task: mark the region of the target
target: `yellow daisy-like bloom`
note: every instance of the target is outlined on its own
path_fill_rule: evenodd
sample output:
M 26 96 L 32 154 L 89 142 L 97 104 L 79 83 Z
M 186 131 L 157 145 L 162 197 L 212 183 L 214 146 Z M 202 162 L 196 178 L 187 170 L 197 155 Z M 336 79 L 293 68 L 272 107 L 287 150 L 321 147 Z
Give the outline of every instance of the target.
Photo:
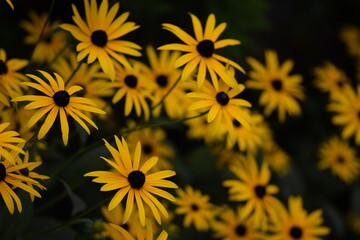
M 137 234 L 136 238 L 135 238 L 126 230 L 123 227 L 113 224 L 110 225 L 119 232 L 122 236 L 121 240 L 122 239 L 131 240 L 153 240 L 154 238 L 154 234 L 152 225 L 147 218 L 146 229 L 146 235 L 141 234 Z M 158 236 L 156 239 L 157 240 L 167 240 L 168 235 L 166 231 L 164 229 Z
M 19 188 L 27 192 L 31 195 L 41 198 L 41 195 L 31 186 L 34 185 L 43 188 L 39 182 L 23 174 L 26 170 L 22 170 L 25 169 L 34 168 L 39 165 L 34 162 L 28 163 L 20 162 L 12 165 L 9 161 L 5 160 L 6 161 L 0 161 L 0 193 L 4 201 L 6 206 L 11 214 L 15 213 L 14 212 L 15 208 L 14 201 L 19 212 L 23 211 L 22 210 L 22 205 L 20 199 L 14 191 L 13 188 Z
M 244 218 L 241 213 L 242 210 L 241 207 L 238 207 L 236 212 L 230 208 L 226 208 L 219 216 L 221 220 L 217 221 L 213 224 L 212 228 L 215 232 L 214 237 L 223 239 L 224 240 L 260 240 L 265 239 L 262 233 L 259 232 L 254 226 L 252 222 L 251 218 Z
M 118 64 L 116 64 L 116 68 L 117 72 L 116 77 L 114 83 L 114 87 L 118 89 L 112 99 L 113 104 L 118 102 L 125 97 L 125 105 L 124 112 L 125 116 L 129 116 L 133 108 L 135 108 L 136 116 L 140 117 L 143 110 L 145 120 L 148 120 L 150 116 L 150 110 L 145 98 L 150 98 L 150 91 L 152 86 L 144 73 L 143 69 L 144 65 L 134 60 L 132 68 L 123 68 Z
M 102 0 L 100 5 L 98 8 L 96 0 L 84 0 L 86 22 L 83 21 L 75 5 L 71 5 L 74 13 L 73 19 L 76 25 L 66 24 L 62 24 L 60 27 L 70 32 L 80 43 L 75 47 L 78 53 L 77 60 L 80 61 L 88 56 L 87 61 L 88 65 L 98 59 L 99 62 L 103 71 L 108 74 L 112 80 L 115 79 L 115 71 L 113 59 L 115 59 L 125 67 L 130 67 L 130 65 L 124 54 L 127 54 L 133 56 L 140 56 L 140 46 L 132 42 L 117 39 L 135 30 L 139 27 L 133 22 L 126 22 L 129 15 L 129 12 L 124 13 L 118 17 L 116 17 L 120 5 L 117 1 L 109 10 L 109 5 L 108 0 Z
M 110 152 L 114 160 L 114 161 L 109 160 L 106 158 L 100 157 L 116 170 L 114 171 L 95 171 L 87 173 L 83 176 L 97 177 L 92 181 L 105 184 L 101 189 L 101 191 L 111 191 L 117 189 L 119 189 L 108 205 L 109 212 L 110 211 L 115 208 L 123 199 L 127 194 L 126 206 L 122 223 L 125 224 L 128 220 L 133 210 L 134 202 L 136 199 L 137 208 L 139 213 L 140 225 L 145 226 L 145 211 L 143 201 L 149 206 L 156 220 L 160 225 L 161 219 L 159 212 L 160 211 L 167 219 L 168 215 L 167 211 L 164 207 L 152 194 L 160 196 L 171 201 L 175 201 L 175 198 L 167 192 L 156 187 L 177 188 L 177 185 L 168 180 L 163 179 L 177 174 L 171 170 L 165 170 L 149 174 L 146 173 L 157 163 L 158 159 L 156 156 L 152 157 L 148 160 L 140 167 L 141 149 L 141 145 L 139 141 L 135 150 L 133 161 L 131 158 L 125 139 L 119 140 L 117 136 L 115 136 L 115 140 L 118 150 L 113 147 L 105 140 L 105 145 Z
M 282 203 L 272 195 L 278 193 L 279 189 L 276 185 L 269 184 L 271 173 L 268 164 L 264 161 L 259 172 L 255 158 L 251 155 L 249 155 L 245 162 L 239 159 L 238 163 L 229 167 L 232 172 L 237 176 L 238 180 L 225 180 L 223 183 L 224 186 L 229 187 L 229 199 L 232 201 L 246 201 L 241 213 L 243 217 L 252 216 L 254 221 L 254 226 L 264 232 L 268 226 L 268 221 L 278 221 L 278 210 L 284 207 Z
M 204 31 L 198 18 L 194 15 L 190 13 L 195 35 L 195 39 L 176 25 L 166 23 L 162 24 L 163 28 L 171 32 L 184 42 L 186 44 L 169 44 L 159 47 L 160 50 L 175 50 L 185 52 L 187 52 L 175 62 L 175 67 L 185 66 L 182 72 L 181 79 L 187 79 L 198 66 L 197 75 L 197 80 L 199 88 L 204 83 L 207 72 L 210 74 L 212 82 L 213 82 L 215 89 L 218 89 L 218 75 L 228 85 L 237 90 L 238 85 L 236 80 L 233 75 L 232 75 L 227 72 L 225 66 L 220 62 L 224 62 L 226 65 L 230 65 L 245 73 L 242 67 L 233 61 L 217 54 L 213 51 L 228 46 L 236 45 L 240 44 L 240 41 L 233 39 L 229 39 L 217 40 L 226 27 L 226 23 L 222 23 L 215 27 L 215 14 L 210 14 L 207 19 Z
M 190 111 L 195 110 L 208 111 L 207 118 L 207 122 L 212 124 L 213 130 L 210 134 L 215 134 L 223 128 L 227 130 L 231 139 L 234 139 L 234 132 L 233 119 L 237 120 L 242 125 L 249 130 L 251 119 L 247 110 L 243 107 L 251 107 L 251 104 L 246 100 L 238 98 L 238 96 L 246 87 L 242 84 L 238 84 L 237 88 L 231 88 L 222 81 L 221 80 L 217 91 L 209 82 L 205 82 L 201 88 L 194 92 L 188 93 L 187 96 L 197 100 L 189 106 L 188 110 Z
M 167 169 L 173 169 L 172 164 L 168 161 L 175 156 L 174 150 L 166 144 L 166 132 L 161 128 L 146 128 L 141 130 L 132 132 L 126 137 L 129 148 L 131 152 L 135 150 L 137 144 L 140 140 L 142 151 L 142 153 L 140 162 L 142 163 L 154 156 L 158 156 L 159 160 L 156 166 L 151 170 L 156 171 Z M 129 124 L 129 128 L 136 127 L 132 124 Z
M 267 238 L 270 240 L 320 240 L 322 236 L 328 235 L 330 231 L 329 227 L 319 226 L 323 223 L 322 213 L 321 209 L 316 210 L 309 214 L 307 212 L 303 207 L 303 202 L 301 197 L 297 197 L 291 196 L 288 200 L 288 205 L 289 211 L 282 209 L 277 210 L 281 216 L 279 221 L 273 223 L 273 224 L 270 228 L 270 230 L 275 233 Z
M 126 224 L 121 224 L 124 214 L 124 207 L 120 204 L 110 211 L 109 211 L 107 207 L 103 206 L 101 208 L 101 212 L 106 221 L 101 223 L 100 229 L 100 233 L 95 234 L 96 239 L 103 239 L 107 237 L 114 240 L 121 239 L 123 238 L 120 232 L 111 225 L 113 224 L 118 225 L 125 229 L 133 236 L 141 235 L 145 235 L 146 233 L 143 228 L 134 214 L 132 214 Z
M 31 45 L 36 45 L 32 56 L 32 60 L 39 63 L 48 62 L 52 61 L 59 52 L 65 47 L 67 39 L 67 34 L 62 31 L 54 31 L 60 26 L 60 21 L 56 20 L 52 22 L 47 23 L 48 17 L 48 13 L 37 14 L 35 11 L 29 11 L 29 20 L 21 20 L 20 25 L 28 34 L 24 40 L 25 43 Z M 40 42 L 38 42 L 40 37 L 42 38 Z M 44 29 L 45 23 L 46 25 Z
M 25 154 L 21 147 L 17 146 L 18 143 L 23 143 L 26 141 L 20 137 L 19 138 L 19 133 L 15 131 L 3 131 L 11 124 L 9 123 L 3 123 L 1 124 L 0 125 L 0 154 L 3 158 L 11 163 L 15 164 L 15 160 L 13 154 L 11 154 L 11 151 L 15 151 L 19 153 Z
M 28 121 L 27 127 L 31 128 L 36 123 L 46 114 L 48 114 L 38 133 L 38 140 L 42 139 L 50 129 L 54 123 L 59 114 L 62 136 L 62 140 L 66 146 L 68 142 L 69 132 L 69 127 L 67 117 L 69 114 L 78 123 L 79 123 L 89 135 L 90 131 L 84 121 L 91 125 L 97 129 L 96 124 L 81 111 L 86 111 L 101 114 L 105 114 L 105 112 L 95 106 L 95 103 L 89 99 L 81 97 L 71 96 L 82 89 L 82 87 L 75 85 L 65 88 L 64 80 L 56 73 L 54 73 L 55 79 L 47 72 L 39 70 L 40 73 L 48 80 L 50 84 L 47 83 L 38 76 L 31 74 L 26 75 L 36 81 L 38 83 L 30 82 L 25 82 L 24 84 L 37 90 L 46 95 L 26 95 L 14 98 L 11 100 L 16 102 L 21 101 L 30 101 L 30 103 L 25 106 L 25 109 L 38 109 Z
M 344 181 L 349 184 L 358 179 L 360 175 L 360 159 L 356 155 L 356 151 L 354 148 L 350 147 L 348 141 L 341 140 L 337 137 L 333 137 L 329 139 L 329 140 L 322 144 L 319 150 L 319 156 L 320 160 L 318 163 L 318 169 L 330 169 L 332 173 L 337 176 Z
M 354 26 L 348 26 L 340 30 L 340 38 L 345 44 L 348 50 L 349 54 L 356 57 L 360 57 L 360 30 L 358 27 Z
M 7 59 L 6 53 L 4 49 L 0 48 L 0 102 L 5 105 L 9 107 L 9 96 L 10 98 L 24 94 L 22 90 L 23 87 L 21 83 L 27 80 L 26 76 L 18 72 L 21 69 L 28 65 L 28 60 L 22 59 Z
M 347 139 L 354 135 L 355 141 L 357 145 L 360 145 L 360 85 L 358 85 L 356 92 L 351 86 L 344 88 L 344 95 L 337 95 L 337 97 L 332 99 L 327 109 L 332 112 L 335 112 L 335 116 L 332 117 L 332 123 L 343 127 L 341 135 L 343 139 Z
M 14 6 L 10 0 L 6 0 L 6 1 L 12 9 L 13 10 L 14 10 Z
M 154 82 L 154 89 L 152 89 L 152 104 L 153 106 L 157 105 L 166 94 L 171 90 L 170 94 L 166 96 L 162 104 L 153 109 L 152 113 L 154 117 L 158 117 L 160 114 L 163 107 L 168 117 L 172 119 L 178 119 L 184 117 L 186 111 L 185 108 L 181 107 L 183 98 L 185 94 L 181 86 L 177 82 L 180 76 L 181 72 L 174 67 L 174 63 L 180 55 L 180 52 L 162 51 L 157 55 L 153 47 L 149 45 L 146 50 L 149 61 L 150 66 L 151 70 L 147 72 L 148 78 Z M 174 84 L 177 84 L 174 88 Z
M 193 224 L 198 231 L 207 231 L 215 219 L 216 211 L 215 206 L 210 203 L 210 199 L 208 195 L 203 195 L 200 190 L 195 190 L 190 186 L 186 186 L 184 190 L 183 189 L 179 189 L 176 191 L 178 196 L 175 203 L 178 207 L 174 210 L 176 214 L 185 214 L 183 224 L 185 228 L 189 228 Z
M 265 53 L 265 57 L 266 65 L 262 65 L 260 62 L 253 58 L 249 57 L 247 61 L 253 70 L 249 72 L 249 78 L 251 79 L 246 81 L 246 86 L 252 89 L 262 90 L 259 100 L 259 104 L 265 107 L 264 112 L 265 116 L 270 115 L 274 110 L 278 110 L 278 117 L 280 122 L 284 122 L 287 114 L 297 116 L 301 114 L 301 108 L 299 104 L 296 100 L 304 100 L 305 96 L 303 92 L 303 87 L 300 85 L 302 81 L 302 77 L 298 74 L 290 75 L 289 74 L 294 64 L 292 60 L 287 60 L 280 66 L 276 52 L 268 49 Z
M 338 93 L 343 94 L 343 90 L 345 85 L 349 85 L 350 81 L 346 75 L 345 72 L 337 68 L 333 63 L 327 61 L 321 66 L 315 67 L 314 70 L 314 74 L 316 78 L 314 83 L 317 88 L 324 92 L 328 92 L 331 94 L 336 94 Z
M 235 119 L 231 120 L 234 127 L 234 139 L 231 138 L 229 134 L 226 141 L 227 148 L 232 148 L 237 142 L 238 149 L 243 152 L 255 153 L 263 144 L 267 133 L 269 133 L 268 128 L 261 114 L 254 113 L 250 114 L 252 120 L 250 124 L 251 128 L 249 129 L 241 125 L 241 123 Z
M 96 63 L 89 65 L 85 63 L 81 63 L 80 67 L 72 77 L 69 82 L 65 83 L 69 87 L 75 85 L 79 85 L 84 89 L 76 94 L 86 98 L 90 99 L 95 102 L 98 107 L 104 110 L 106 109 L 107 103 L 103 98 L 113 96 L 114 90 L 112 83 L 107 78 L 106 74 L 100 71 L 100 66 Z M 53 66 L 54 71 L 59 73 L 60 76 L 64 79 L 69 79 L 70 77 L 77 67 L 79 63 L 77 62 L 75 52 L 69 52 L 66 57 L 60 58 Z

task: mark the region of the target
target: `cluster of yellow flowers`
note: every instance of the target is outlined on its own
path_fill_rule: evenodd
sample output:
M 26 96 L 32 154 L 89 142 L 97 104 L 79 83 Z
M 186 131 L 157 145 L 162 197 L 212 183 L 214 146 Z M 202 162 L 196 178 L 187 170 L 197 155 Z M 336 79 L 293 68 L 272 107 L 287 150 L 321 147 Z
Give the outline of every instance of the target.
M 5 49 L 0 48 L 0 193 L 9 212 L 22 211 L 21 201 L 17 194 L 21 189 L 29 193 L 32 201 L 41 194 L 35 189 L 46 190 L 40 181 L 50 177 L 34 172 L 35 168 L 46 165 L 41 152 L 69 149 L 83 137 L 86 144 L 51 174 L 51 180 L 75 158 L 103 142 L 107 152 L 88 160 L 99 162 L 100 157 L 106 164 L 94 171 L 87 170 L 80 177 L 94 177 L 91 181 L 103 184 L 99 191 L 116 193 L 101 202 L 102 219 L 94 221 L 91 226 L 91 237 L 98 239 L 164 239 L 180 236 L 182 230 L 192 228 L 198 232 L 210 232 L 214 238 L 247 240 L 262 239 L 285 240 L 305 240 L 318 239 L 330 233 L 330 228 L 323 226 L 322 210 L 307 211 L 303 204 L 303 196 L 276 196 L 281 189 L 270 181 L 273 172 L 282 177 L 291 170 L 290 156 L 279 146 L 267 118 L 275 112 L 277 124 L 283 124 L 288 118 L 302 115 L 301 103 L 305 98 L 302 75 L 290 73 L 294 65 L 292 59 L 280 64 L 276 51 L 266 49 L 264 63 L 251 57 L 246 58 L 251 70 L 247 73 L 238 63 L 216 53 L 218 49 L 241 44 L 237 39 L 219 39 L 226 28 L 226 23 L 216 24 L 215 14 L 209 15 L 204 26 L 195 14 L 189 13 L 194 32 L 194 37 L 175 25 L 165 22 L 162 27 L 180 39 L 183 43 L 170 43 L 157 48 L 146 46 L 147 63 L 136 59 L 142 55 L 143 47 L 125 39 L 126 35 L 138 29 L 139 25 L 128 20 L 129 12 L 118 15 L 120 2 L 110 5 L 108 0 L 84 0 L 84 18 L 76 5 L 72 4 L 73 24 L 50 20 L 50 13 L 41 15 L 31 10 L 28 20 L 21 21 L 20 26 L 28 33 L 25 42 L 35 47 L 30 60 L 8 58 Z M 315 84 L 321 91 L 329 93 L 328 111 L 333 112 L 332 123 L 342 127 L 341 137 L 334 136 L 320 146 L 318 169 L 328 169 L 349 185 L 360 178 L 360 165 L 356 150 L 349 141 L 354 136 L 356 146 L 360 146 L 360 84 L 355 90 L 346 74 L 328 61 L 314 69 Z M 182 122 L 187 140 L 199 139 L 211 150 L 208 154 L 216 159 L 216 170 L 227 170 L 227 176 L 219 184 L 207 179 L 209 185 L 220 186 L 228 191 L 224 202 L 212 203 L 212 196 L 205 194 L 193 184 L 177 182 L 178 175 L 182 170 L 176 162 L 176 152 L 169 142 L 163 126 Z M 242 97 L 247 89 L 261 91 L 256 103 L 252 103 Z M 236 78 L 238 74 L 245 74 L 248 79 L 242 83 Z M 174 218 L 183 215 L 183 225 L 176 224 Z M 84 137 L 83 130 L 94 139 Z M 6 1 L 14 9 L 13 3 Z

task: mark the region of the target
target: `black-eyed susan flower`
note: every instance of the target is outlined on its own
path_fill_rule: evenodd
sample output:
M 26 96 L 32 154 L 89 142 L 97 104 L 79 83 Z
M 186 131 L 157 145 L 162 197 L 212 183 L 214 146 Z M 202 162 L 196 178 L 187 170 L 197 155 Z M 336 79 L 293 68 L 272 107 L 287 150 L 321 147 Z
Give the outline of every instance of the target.
M 114 224 L 112 224 L 110 225 L 120 233 L 122 237 L 121 239 L 132 240 L 153 240 L 154 238 L 154 233 L 152 225 L 147 218 L 146 229 L 146 234 L 142 234 L 139 232 L 137 233 L 136 238 L 132 236 L 129 232 L 122 227 Z M 167 240 L 168 234 L 165 230 L 162 230 L 160 234 L 157 236 L 156 240 Z
M 56 31 L 59 26 L 61 22 L 59 20 L 51 21 L 47 22 L 49 17 L 47 13 L 39 14 L 32 10 L 28 14 L 30 20 L 21 20 L 20 25 L 27 33 L 27 34 L 24 40 L 25 44 L 36 45 L 31 60 L 38 63 L 51 62 L 60 51 L 64 49 L 67 40 L 67 36 L 66 32 L 62 31 Z
M 358 85 L 355 91 L 350 85 L 344 89 L 344 94 L 338 95 L 332 99 L 330 103 L 327 107 L 328 110 L 335 113 L 331 120 L 333 124 L 338 125 L 342 127 L 341 137 L 348 140 L 351 136 L 355 136 L 355 141 L 357 145 L 360 145 L 360 85 Z
M 270 229 L 273 234 L 269 235 L 267 239 L 272 240 L 316 240 L 321 239 L 321 237 L 329 234 L 330 230 L 329 228 L 324 226 L 320 226 L 323 222 L 322 214 L 322 210 L 320 209 L 314 211 L 309 214 L 307 212 L 303 207 L 303 202 L 301 197 L 297 197 L 291 196 L 288 200 L 288 211 L 285 209 L 277 209 L 281 216 L 279 221 L 275 222 L 271 225 Z
M 114 104 L 118 102 L 123 98 L 125 98 L 125 105 L 124 112 L 125 116 L 129 116 L 131 112 L 134 108 L 137 116 L 140 117 L 143 112 L 145 120 L 148 120 L 150 116 L 150 111 L 148 103 L 146 102 L 146 98 L 150 98 L 150 92 L 152 87 L 152 83 L 148 79 L 144 73 L 143 69 L 144 65 L 134 60 L 132 68 L 124 68 L 117 64 L 116 65 L 116 71 L 117 69 L 115 80 L 113 84 L 117 90 L 114 95 L 112 101 Z
M 185 215 L 184 217 L 183 224 L 185 228 L 189 228 L 193 224 L 198 231 L 205 231 L 209 230 L 211 225 L 215 219 L 216 213 L 217 212 L 214 205 L 210 203 L 210 199 L 209 195 L 202 194 L 200 190 L 194 189 L 188 185 L 183 189 L 179 189 L 176 191 L 178 196 L 175 203 L 178 207 L 175 209 L 175 213 L 181 215 Z
M 132 132 L 126 137 L 128 146 L 130 151 L 133 152 L 135 149 L 137 144 L 140 140 L 142 151 L 140 162 L 142 163 L 154 156 L 158 156 L 159 160 L 156 166 L 151 170 L 155 171 L 167 169 L 173 169 L 171 162 L 169 160 L 175 156 L 174 150 L 166 143 L 166 132 L 161 128 L 146 128 L 141 130 Z M 135 126 L 129 124 L 130 129 Z
M 146 49 L 147 56 L 149 61 L 150 71 L 147 71 L 148 78 L 155 83 L 153 86 L 154 87 L 151 91 L 152 99 L 152 106 L 157 106 L 153 109 L 152 113 L 154 117 L 158 117 L 163 109 L 169 118 L 174 119 L 178 119 L 184 117 L 186 111 L 185 108 L 181 107 L 183 98 L 185 94 L 182 88 L 178 82 L 181 73 L 180 70 L 174 67 L 174 63 L 180 55 L 180 52 L 174 51 L 161 51 L 157 54 L 152 46 L 148 46 Z M 164 97 L 162 104 L 160 103 Z M 156 105 L 160 104 L 159 106 Z
M 356 150 L 350 146 L 348 142 L 340 139 L 337 137 L 333 137 L 324 142 L 320 147 L 319 152 L 319 156 L 320 160 L 318 163 L 318 169 L 330 169 L 332 173 L 337 176 L 342 180 L 349 184 L 359 178 L 360 172 L 360 159 L 356 155 Z
M 345 85 L 349 85 L 350 81 L 348 77 L 346 76 L 345 72 L 338 68 L 332 63 L 328 61 L 326 61 L 320 66 L 315 67 L 313 70 L 314 74 L 316 78 L 314 82 L 315 86 L 324 92 L 328 92 L 331 94 L 335 94 L 339 93 L 342 94 Z
M 0 126 L 0 156 L 1 156 L 6 160 L 14 164 L 15 164 L 15 160 L 13 154 L 11 154 L 11 150 L 19 153 L 25 154 L 21 147 L 18 146 L 19 143 L 23 143 L 26 141 L 20 137 L 18 132 L 14 131 L 3 131 L 10 125 L 9 121 L 8 123 L 1 123 Z
M 289 75 L 289 73 L 293 67 L 294 64 L 292 60 L 287 60 L 280 66 L 276 51 L 268 50 L 265 53 L 265 65 L 262 64 L 257 60 L 251 57 L 247 59 L 248 64 L 253 68 L 249 73 L 249 79 L 245 83 L 248 88 L 260 90 L 262 91 L 259 100 L 259 104 L 265 107 L 264 112 L 266 117 L 276 110 L 278 114 L 278 118 L 280 122 L 284 122 L 287 114 L 291 116 L 297 116 L 301 114 L 301 108 L 299 102 L 296 100 L 304 100 L 305 97 L 301 83 L 303 78 L 299 74 Z
M 241 215 L 242 217 L 253 216 L 254 226 L 262 231 L 266 231 L 269 221 L 278 221 L 278 210 L 284 207 L 282 203 L 272 195 L 278 193 L 279 189 L 276 185 L 269 184 L 271 173 L 267 163 L 263 162 L 261 167 L 259 170 L 255 158 L 249 154 L 246 160 L 242 159 L 228 168 L 235 174 L 238 179 L 225 180 L 222 184 L 226 187 L 229 187 L 229 199 L 232 201 L 246 202 L 242 210 Z
M 132 31 L 136 30 L 139 26 L 132 22 L 125 22 L 130 14 L 127 12 L 122 14 L 118 17 L 116 17 L 120 5 L 119 2 L 115 3 L 109 10 L 109 5 L 108 0 L 102 0 L 100 5 L 98 8 L 96 0 L 84 0 L 86 23 L 81 17 L 75 5 L 71 5 L 74 13 L 73 19 L 76 25 L 66 24 L 62 24 L 61 28 L 68 31 L 80 42 L 76 47 L 78 53 L 77 60 L 80 61 L 88 56 L 87 61 L 88 65 L 98 59 L 101 67 L 104 72 L 109 75 L 112 80 L 115 78 L 115 71 L 113 59 L 117 60 L 121 64 L 126 67 L 130 67 L 130 65 L 124 54 L 135 56 L 140 56 L 140 46 L 132 42 L 124 40 L 117 40 Z
M 241 207 L 238 207 L 236 211 L 235 211 L 227 207 L 219 214 L 220 220 L 215 222 L 212 226 L 212 228 L 214 231 L 214 237 L 219 238 L 225 240 L 250 240 L 265 239 L 263 234 L 258 231 L 254 226 L 252 222 L 251 218 L 244 218 L 241 213 Z
M 7 55 L 4 49 L 0 48 L 0 102 L 5 105 L 9 107 L 9 98 L 17 96 L 22 95 L 24 86 L 20 83 L 27 80 L 27 77 L 18 71 L 28 65 L 28 60 L 22 59 L 7 59 Z
M 222 81 L 220 79 L 218 90 L 208 82 L 205 82 L 203 86 L 196 91 L 188 93 L 187 96 L 196 100 L 189 106 L 188 110 L 208 111 L 207 116 L 207 122 L 212 124 L 213 130 L 209 134 L 215 134 L 223 129 L 226 129 L 232 139 L 234 139 L 234 130 L 233 119 L 237 120 L 242 125 L 246 128 L 250 129 L 251 118 L 247 110 L 251 105 L 248 101 L 238 98 L 238 96 L 246 87 L 242 84 L 238 84 L 237 88 L 231 88 Z
M 39 121 L 43 116 L 47 114 L 46 118 L 38 132 L 38 140 L 42 139 L 47 133 L 53 125 L 59 115 L 63 142 L 66 146 L 68 142 L 69 132 L 69 127 L 67 117 L 69 115 L 90 135 L 90 130 L 85 122 L 97 129 L 96 124 L 81 111 L 86 111 L 101 114 L 105 114 L 104 111 L 96 107 L 95 103 L 89 99 L 82 97 L 73 96 L 73 94 L 83 89 L 82 87 L 75 85 L 65 88 L 64 80 L 56 73 L 54 73 L 55 78 L 45 71 L 38 70 L 46 78 L 49 83 L 46 83 L 44 80 L 37 76 L 29 73 L 28 76 L 38 83 L 30 82 L 25 82 L 26 85 L 39 91 L 46 95 L 25 95 L 14 98 L 11 100 L 16 102 L 23 101 L 31 101 L 25 107 L 25 109 L 38 109 L 29 120 L 27 125 L 29 128 Z
M 40 193 L 31 186 L 34 185 L 44 189 L 39 182 L 24 174 L 27 169 L 31 168 L 36 167 L 36 164 L 27 162 L 28 163 L 21 162 L 13 164 L 6 160 L 3 161 L 0 161 L 0 193 L 4 201 L 6 206 L 11 214 L 13 214 L 16 207 L 20 213 L 22 210 L 22 206 L 20 198 L 17 195 L 14 190 L 17 188 L 21 189 L 27 192 L 31 195 L 41 198 Z
M 83 89 L 79 92 L 75 93 L 78 95 L 94 101 L 99 108 L 105 110 L 107 106 L 107 102 L 103 98 L 113 96 L 114 91 L 114 87 L 110 81 L 107 77 L 100 69 L 100 65 L 96 63 L 89 65 L 85 63 L 81 63 L 80 67 L 76 70 L 78 64 L 75 53 L 73 52 L 69 52 L 63 57 L 57 60 L 55 65 L 54 63 L 52 69 L 58 73 L 64 79 L 69 79 L 72 75 L 70 81 L 66 82 L 66 86 L 69 87 L 76 85 L 81 86 Z M 76 69 L 75 75 L 73 73 Z
M 115 140 L 118 149 L 113 148 L 105 139 L 105 145 L 110 152 L 114 161 L 112 161 L 104 157 L 100 157 L 109 164 L 115 171 L 95 171 L 87 173 L 83 176 L 96 177 L 93 182 L 104 183 L 106 184 L 101 188 L 101 191 L 110 191 L 119 189 L 108 205 L 108 210 L 110 211 L 116 207 L 123 199 L 127 195 L 126 205 L 122 224 L 125 224 L 128 220 L 133 210 L 134 202 L 136 202 L 139 217 L 141 225 L 145 226 L 145 210 L 143 202 L 145 202 L 150 208 L 157 222 L 161 224 L 161 218 L 159 212 L 159 210 L 164 217 L 168 217 L 168 212 L 160 202 L 153 194 L 164 198 L 171 201 L 175 201 L 175 198 L 169 193 L 157 187 L 177 188 L 177 185 L 168 180 L 163 179 L 177 174 L 171 170 L 165 170 L 148 174 L 149 170 L 156 165 L 158 158 L 155 156 L 148 159 L 140 168 L 141 149 L 141 145 L 139 141 L 137 145 L 134 154 L 133 161 L 130 155 L 125 139 L 120 140 L 116 135 Z
M 268 128 L 261 114 L 254 113 L 250 113 L 252 121 L 250 123 L 251 128 L 250 129 L 243 126 L 238 120 L 234 119 L 232 121 L 234 129 L 234 133 L 233 135 L 234 139 L 231 139 L 230 135 L 227 136 L 226 143 L 227 148 L 233 148 L 236 143 L 238 149 L 242 152 L 256 153 L 257 150 L 263 145 L 265 137 L 269 133 Z
M 243 72 L 245 72 L 242 67 L 233 61 L 215 53 L 215 50 L 228 46 L 236 45 L 240 44 L 240 41 L 233 39 L 227 39 L 217 40 L 226 27 L 226 23 L 222 23 L 215 27 L 216 22 L 215 15 L 211 14 L 208 16 L 204 30 L 198 18 L 194 15 L 190 13 L 194 29 L 195 37 L 194 38 L 177 26 L 167 23 L 162 24 L 163 28 L 171 32 L 186 44 L 181 44 L 175 43 L 171 44 L 167 44 L 158 48 L 161 50 L 173 50 L 185 52 L 175 63 L 175 67 L 185 66 L 182 72 L 181 79 L 186 79 L 191 75 L 194 70 L 197 74 L 197 80 L 199 88 L 204 83 L 207 73 L 209 73 L 215 89 L 218 89 L 218 76 L 228 85 L 237 90 L 238 85 L 236 80 L 233 75 L 226 71 L 225 65 L 230 65 Z M 224 66 L 221 62 L 225 63 Z

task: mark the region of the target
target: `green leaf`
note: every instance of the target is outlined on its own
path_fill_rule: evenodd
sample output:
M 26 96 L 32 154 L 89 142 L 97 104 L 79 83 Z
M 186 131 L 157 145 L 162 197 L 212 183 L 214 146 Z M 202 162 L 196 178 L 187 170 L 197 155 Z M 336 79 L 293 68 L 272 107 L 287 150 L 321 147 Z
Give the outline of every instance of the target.
M 72 210 L 71 215 L 73 216 L 82 211 L 86 209 L 86 205 L 85 201 L 84 201 L 78 196 L 74 193 L 70 187 L 64 180 L 60 179 L 58 180 L 63 184 L 68 195 L 71 201 L 73 207 Z

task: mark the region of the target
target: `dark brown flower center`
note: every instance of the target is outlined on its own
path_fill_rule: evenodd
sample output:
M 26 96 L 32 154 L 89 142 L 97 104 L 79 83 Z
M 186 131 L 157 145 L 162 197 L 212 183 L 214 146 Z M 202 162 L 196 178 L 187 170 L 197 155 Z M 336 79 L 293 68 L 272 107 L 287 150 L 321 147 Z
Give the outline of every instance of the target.
M 221 105 L 223 106 L 227 105 L 230 99 L 228 95 L 229 94 L 227 94 L 224 92 L 219 92 L 218 94 L 217 92 L 216 98 L 217 102 Z
M 6 74 L 8 71 L 8 70 L 7 66 L 3 60 L 0 60 L 0 75 Z
M 126 85 L 131 88 L 135 88 L 137 85 L 137 81 L 138 83 L 137 77 L 133 75 L 128 75 L 124 78 L 126 79 L 124 80 Z
M 56 105 L 62 107 L 64 107 L 68 105 L 70 100 L 70 96 L 67 91 L 62 90 L 57 92 L 53 95 L 53 99 Z
M 6 175 L 6 169 L 4 165 L 2 164 L 4 163 L 0 163 L 0 181 L 3 181 L 5 179 Z
M 233 123 L 233 126 L 238 128 L 242 126 L 240 122 L 235 119 L 234 119 L 232 123 Z
M 199 206 L 196 204 L 192 204 L 191 207 L 192 211 L 198 211 L 199 210 Z
M 338 156 L 337 158 L 337 162 L 342 164 L 343 162 L 344 164 L 345 160 L 343 156 Z
M 278 79 L 273 79 L 271 83 L 273 88 L 277 91 L 281 91 L 283 86 L 282 81 Z
M 91 36 L 91 40 L 93 44 L 99 47 L 103 47 L 107 44 L 108 40 L 108 37 L 105 31 L 101 30 L 97 30 L 93 32 Z
M 142 151 L 146 154 L 148 155 L 152 153 L 153 151 L 153 150 L 152 146 L 148 144 L 144 144 L 142 147 Z
M 20 169 L 19 172 L 24 176 L 28 177 L 29 175 L 29 169 L 27 168 L 22 168 L 24 169 Z
M 255 193 L 257 197 L 261 199 L 262 198 L 266 195 L 266 190 L 265 186 L 259 185 L 257 185 L 254 190 L 255 190 Z
M 295 239 L 300 239 L 302 237 L 303 233 L 302 229 L 296 226 L 295 226 L 291 228 L 290 231 L 290 236 Z
M 200 42 L 199 42 L 197 46 L 197 50 L 201 56 L 208 58 L 211 57 L 214 52 L 214 45 L 213 41 L 209 40 L 204 40 Z
M 156 80 L 157 84 L 161 87 L 166 87 L 168 83 L 168 77 L 165 75 L 160 75 L 158 76 L 157 76 Z
M 235 231 L 238 236 L 245 236 L 247 231 L 246 227 L 244 225 L 240 224 L 241 225 L 236 226 Z
M 145 182 L 145 178 L 146 178 L 143 172 L 142 172 L 138 170 L 134 170 L 136 171 L 132 171 L 128 176 L 128 180 L 132 188 L 139 189 L 143 186 Z
M 337 85 L 340 89 L 341 88 L 344 86 L 344 82 L 340 79 L 341 80 L 337 81 Z

